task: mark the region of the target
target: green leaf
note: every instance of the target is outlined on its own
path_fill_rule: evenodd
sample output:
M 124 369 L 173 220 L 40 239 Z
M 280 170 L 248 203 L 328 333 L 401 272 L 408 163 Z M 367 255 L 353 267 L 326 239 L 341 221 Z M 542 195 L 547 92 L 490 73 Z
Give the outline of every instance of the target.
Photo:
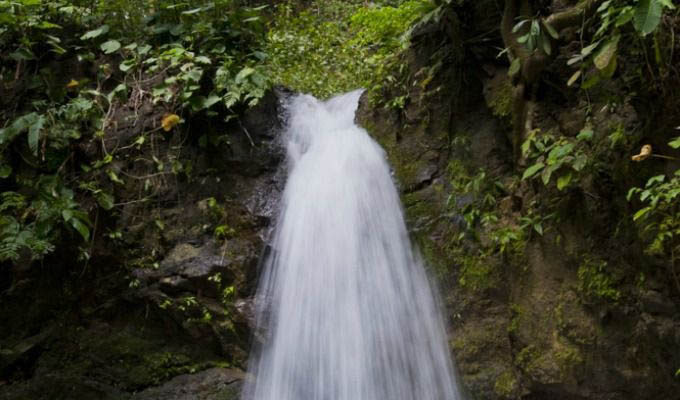
M 543 228 L 541 223 L 535 223 L 533 226 L 534 230 L 541 236 L 543 236 Z
M 516 57 L 512 62 L 508 70 L 508 76 L 512 77 L 513 76 L 517 74 L 520 70 L 521 66 L 521 61 L 519 57 Z
M 587 164 L 588 158 L 585 154 L 581 153 L 579 153 L 575 158 L 575 159 L 572 165 L 573 169 L 578 172 L 582 170 Z
M 106 54 L 110 54 L 114 52 L 119 50 L 121 48 L 121 44 L 119 41 L 115 40 L 110 40 L 106 42 L 105 42 L 100 45 L 101 50 Z
M 252 75 L 255 71 L 256 70 L 250 67 L 245 67 L 236 75 L 235 80 L 236 83 L 242 83 L 248 76 Z
M 124 60 L 124 61 L 120 63 L 119 68 L 122 72 L 126 72 L 128 71 L 135 66 L 135 61 L 132 59 L 128 59 L 130 60 Z
M 660 23 L 663 10 L 663 6 L 660 0 L 640 0 L 636 8 L 633 23 L 636 30 L 644 36 L 654 31 Z
M 586 57 L 590 54 L 591 54 L 594 49 L 599 45 L 600 41 L 597 41 L 587 46 L 581 50 L 581 56 L 585 58 Z
M 594 57 L 594 64 L 599 70 L 603 70 L 609 66 L 616 54 L 618 43 L 620 39 L 620 35 L 616 35 L 616 36 L 606 42 Z
M 627 201 L 631 201 L 633 195 L 640 192 L 641 190 L 640 188 L 634 187 L 628 191 L 628 192 L 626 197 Z
M 203 103 L 202 108 L 206 109 L 221 101 L 222 97 L 215 95 L 211 95 L 206 99 L 205 99 Z
M 64 221 L 67 222 L 73 217 L 73 211 L 69 209 L 63 209 L 61 213 Z
M 533 176 L 538 172 L 546 166 L 543 162 L 540 162 L 533 165 L 526 169 L 522 177 L 522 181 L 532 177 Z
M 86 242 L 89 238 L 90 233 L 89 229 L 80 219 L 76 218 L 71 218 L 69 221 L 73 227 L 74 228 L 78 231 L 83 238 Z
M 552 173 L 553 173 L 557 170 L 562 167 L 562 163 L 558 163 L 556 164 L 550 165 L 542 171 L 541 176 L 543 184 L 546 186 L 549 184 Z
M 557 180 L 557 189 L 561 191 L 568 186 L 572 179 L 572 174 L 570 173 L 565 174 L 567 175 L 560 176 Z
M 103 209 L 108 210 L 112 209 L 114 206 L 114 197 L 111 195 L 107 193 L 102 191 L 102 192 L 97 193 L 96 197 L 99 204 Z
M 82 40 L 87 40 L 95 38 L 103 34 L 106 34 L 109 30 L 109 26 L 107 25 L 102 25 L 102 26 L 94 30 L 89 31 L 84 34 L 79 38 Z
M 559 34 L 554 28 L 554 27 L 545 20 L 543 20 L 543 26 L 550 36 L 555 39 L 559 39 Z
M 581 130 L 577 136 L 577 139 L 587 141 L 591 141 L 593 137 L 594 133 L 591 127 L 586 127 Z
M 33 154 L 37 156 L 40 136 L 41 131 L 47 119 L 42 115 L 41 115 L 30 125 L 28 135 L 28 141 L 29 147 L 33 153 Z
M 552 149 L 548 155 L 548 164 L 552 164 L 560 160 L 567 155 L 570 154 L 574 147 L 574 144 L 570 143 L 566 143 L 556 147 Z
M 646 207 L 644 208 L 639 210 L 634 214 L 633 219 L 635 221 L 636 221 L 641 218 L 650 211 L 651 211 L 652 207 Z
M 5 179 L 9 177 L 10 176 L 12 172 L 12 168 L 10 166 L 6 165 L 2 165 L 1 167 L 0 165 L 0 177 L 1 179 Z
M 665 178 L 665 175 L 661 174 L 662 175 L 657 175 L 650 178 L 647 182 L 645 187 L 648 188 L 652 186 L 656 183 L 660 183 L 664 182 Z
M 670 147 L 676 149 L 680 148 L 680 136 L 673 139 L 668 143 Z
M 195 60 L 196 62 L 202 64 L 210 64 L 212 63 L 210 59 L 211 58 L 209 58 L 205 56 L 199 56 L 195 58 Z
M 567 86 L 571 86 L 581 77 L 582 73 L 583 72 L 579 69 L 571 76 L 567 83 Z
M 111 169 L 107 169 L 107 174 L 111 180 L 112 181 L 119 184 L 124 184 L 124 181 L 120 179 L 116 173 L 116 172 Z

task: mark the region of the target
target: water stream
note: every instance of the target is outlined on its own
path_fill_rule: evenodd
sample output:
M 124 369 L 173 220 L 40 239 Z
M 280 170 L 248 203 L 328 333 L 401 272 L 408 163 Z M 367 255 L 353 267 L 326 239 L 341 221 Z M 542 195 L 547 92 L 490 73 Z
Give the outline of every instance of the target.
M 421 261 L 412 249 L 399 199 L 383 149 L 353 122 L 361 91 L 354 91 L 323 102 L 307 95 L 296 95 L 287 101 L 288 127 L 285 134 L 289 174 L 271 253 L 261 276 L 257 295 L 263 300 L 258 308 L 258 325 L 266 334 L 263 347 L 251 357 L 250 372 L 253 378 L 245 386 L 243 398 L 249 400 L 461 400 L 454 375 L 442 319 Z

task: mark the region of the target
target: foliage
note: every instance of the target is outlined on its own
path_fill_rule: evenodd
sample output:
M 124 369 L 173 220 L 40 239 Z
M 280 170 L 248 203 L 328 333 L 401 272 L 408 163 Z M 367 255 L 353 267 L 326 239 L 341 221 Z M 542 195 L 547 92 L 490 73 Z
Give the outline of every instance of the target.
M 228 121 L 237 117 L 244 108 L 256 104 L 272 84 L 263 64 L 266 56 L 262 49 L 266 27 L 261 15 L 263 7 L 249 7 L 238 0 L 222 0 L 181 3 L 165 0 L 151 3 L 134 0 L 102 1 L 58 0 L 52 1 L 18 0 L 0 2 L 0 78 L 10 94 L 16 94 L 19 101 L 0 111 L 0 178 L 4 187 L 11 188 L 0 207 L 0 260 L 17 260 L 24 255 L 37 259 L 54 250 L 59 240 L 72 231 L 87 242 L 93 234 L 89 216 L 98 212 L 95 208 L 115 211 L 116 204 L 111 185 L 125 185 L 125 179 L 145 179 L 145 192 L 153 185 L 147 177 L 123 176 L 125 172 L 114 166 L 124 148 L 107 148 L 106 135 L 118 121 L 113 121 L 118 108 L 131 107 L 136 113 L 142 103 L 152 103 L 168 112 L 159 123 L 167 133 L 184 121 L 185 117 L 201 113 L 208 118 L 219 116 Z M 154 152 L 152 163 L 157 175 L 185 172 L 191 168 L 172 155 L 158 158 Z M 100 142 L 101 159 L 84 159 L 80 149 L 83 143 L 93 146 Z M 130 147 L 153 146 L 152 131 L 142 133 Z
M 628 201 L 632 201 L 636 197 L 643 207 L 636 211 L 632 218 L 641 228 L 643 237 L 647 243 L 647 250 L 649 254 L 666 257 L 670 260 L 671 273 L 679 290 L 680 290 L 680 282 L 676 274 L 675 265 L 680 257 L 680 206 L 678 200 L 680 196 L 680 170 L 676 170 L 672 176 L 658 175 L 649 178 L 644 187 L 634 187 L 629 190 L 627 197 Z M 675 148 L 680 147 L 680 142 L 677 138 L 669 143 Z
M 528 137 L 522 146 L 522 153 L 532 164 L 523 171 L 522 180 L 541 178 L 541 182 L 546 186 L 550 185 L 555 176 L 554 182 L 558 190 L 562 191 L 577 181 L 588 165 L 590 160 L 585 150 L 586 144 L 592 137 L 592 131 L 586 128 L 579 135 L 575 140 L 564 137 L 556 137 L 550 133 L 541 133 L 536 130 L 529 133 Z
M 579 281 L 579 289 L 586 301 L 607 300 L 617 302 L 621 297 L 621 292 L 616 287 L 614 279 L 607 270 L 607 262 L 595 260 L 586 257 L 579 267 L 577 274 Z
M 590 43 L 582 47 L 580 53 L 570 58 L 566 64 L 571 65 L 578 65 L 578 69 L 569 80 L 569 85 L 575 83 L 579 78 L 586 77 L 581 84 L 582 88 L 587 89 L 597 84 L 600 80 L 612 78 L 617 69 L 621 39 L 634 46 L 637 41 L 634 35 L 644 37 L 655 32 L 658 28 L 665 10 L 672 10 L 676 9 L 671 0 L 608 0 L 601 3 L 596 12 L 597 24 L 598 28 L 592 36 Z M 654 46 L 659 46 L 657 41 Z
M 408 39 L 404 36 L 411 24 L 432 7 L 430 0 L 415 0 L 392 2 L 378 2 L 369 6 L 357 1 L 327 1 L 315 0 L 308 9 L 298 12 L 291 2 L 280 5 L 268 35 L 266 51 L 271 56 L 268 62 L 274 81 L 298 91 L 307 92 L 323 98 L 339 93 L 359 88 L 378 90 L 385 82 L 394 82 L 393 59 Z

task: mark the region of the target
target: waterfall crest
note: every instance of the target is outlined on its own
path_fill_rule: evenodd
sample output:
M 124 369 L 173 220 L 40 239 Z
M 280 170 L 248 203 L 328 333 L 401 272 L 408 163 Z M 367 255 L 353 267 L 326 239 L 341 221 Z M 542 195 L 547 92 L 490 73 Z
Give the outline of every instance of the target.
M 308 95 L 296 95 L 287 101 L 288 125 L 285 135 L 289 173 L 271 252 L 262 272 L 258 289 L 259 302 L 257 324 L 266 334 L 263 347 L 250 361 L 251 380 L 244 389 L 243 400 L 462 400 L 457 387 L 441 316 L 421 261 L 411 248 L 398 193 L 392 181 L 384 150 L 353 122 L 361 91 L 354 91 L 323 102 Z

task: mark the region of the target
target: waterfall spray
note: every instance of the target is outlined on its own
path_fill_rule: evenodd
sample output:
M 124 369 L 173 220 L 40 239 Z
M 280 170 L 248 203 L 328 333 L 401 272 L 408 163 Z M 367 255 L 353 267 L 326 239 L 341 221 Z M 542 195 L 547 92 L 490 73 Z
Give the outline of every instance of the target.
M 257 324 L 265 333 L 263 346 L 250 362 L 251 379 L 244 389 L 243 400 L 461 400 L 456 383 L 442 319 L 421 261 L 411 247 L 397 191 L 393 183 L 384 150 L 353 122 L 361 91 L 356 91 L 322 102 L 308 95 L 296 95 L 287 101 L 288 125 L 285 135 L 289 173 L 270 255 L 263 268 L 258 289 L 259 302 Z

